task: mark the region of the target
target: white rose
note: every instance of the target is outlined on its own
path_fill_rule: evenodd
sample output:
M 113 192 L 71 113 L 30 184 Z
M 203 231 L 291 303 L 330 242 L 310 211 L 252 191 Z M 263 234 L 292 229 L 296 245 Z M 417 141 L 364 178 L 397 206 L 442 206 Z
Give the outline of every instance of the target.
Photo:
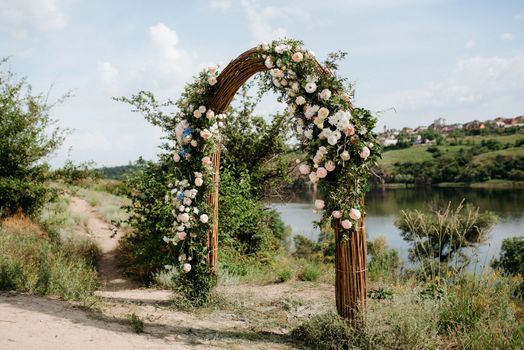
M 214 74 L 216 72 L 217 68 L 216 66 L 211 66 L 207 68 L 207 71 L 212 74 Z
M 208 78 L 208 81 L 209 85 L 213 86 L 214 85 L 217 83 L 217 78 L 213 76 L 212 76 Z
M 272 58 L 271 56 L 267 56 L 265 60 L 265 66 L 269 69 L 273 68 L 274 67 L 274 63 Z
M 317 86 L 315 82 L 310 82 L 305 85 L 305 89 L 307 93 L 314 93 L 317 88 Z
M 174 153 L 173 155 L 173 159 L 175 162 L 179 162 L 180 160 L 181 159 L 179 154 L 178 153 Z
M 320 94 L 320 98 L 324 100 L 328 100 L 331 96 L 332 94 L 330 90 L 328 89 L 323 89 Z
M 316 200 L 315 203 L 315 208 L 318 210 L 322 210 L 324 208 L 325 204 L 326 203 L 322 200 Z
M 304 97 L 302 96 L 298 96 L 295 101 L 297 105 L 302 105 L 306 103 L 306 101 Z
M 311 172 L 309 175 L 309 178 L 312 183 L 316 183 L 318 180 L 318 178 L 315 172 Z
M 349 160 L 350 158 L 349 152 L 348 151 L 344 151 L 340 154 L 340 158 L 345 161 Z
M 187 206 L 191 205 L 192 201 L 190 198 L 186 197 L 185 199 L 184 197 L 183 204 Z
M 329 110 L 327 108 L 323 107 L 318 110 L 318 116 L 323 118 L 327 118 L 329 114 Z
M 181 213 L 183 214 L 179 214 L 177 218 L 178 218 L 178 221 L 185 223 L 187 223 L 189 220 L 189 214 L 185 213 Z
M 194 117 L 198 119 L 199 118 L 202 116 L 202 111 L 201 113 L 198 109 L 193 112 Z
M 323 129 L 324 125 L 325 118 L 321 118 L 320 116 L 316 116 L 318 117 L 314 118 L 314 123 L 319 129 Z
M 203 213 L 200 217 L 200 221 L 205 224 L 208 223 L 209 219 L 208 215 L 204 214 Z
M 338 140 L 337 136 L 336 135 L 332 133 L 327 139 L 328 143 L 333 146 L 337 144 Z
M 206 107 L 202 105 L 202 107 L 201 105 L 198 109 L 201 113 L 205 113 L 207 109 L 206 108 Z
M 291 89 L 295 92 L 299 92 L 300 86 L 298 82 L 294 81 L 295 82 L 291 83 Z
M 199 177 L 200 178 L 196 178 L 195 181 L 195 185 L 198 187 L 202 186 L 203 182 L 203 179 Z
M 206 114 L 207 119 L 212 119 L 215 115 L 215 114 L 212 110 L 208 110 Z

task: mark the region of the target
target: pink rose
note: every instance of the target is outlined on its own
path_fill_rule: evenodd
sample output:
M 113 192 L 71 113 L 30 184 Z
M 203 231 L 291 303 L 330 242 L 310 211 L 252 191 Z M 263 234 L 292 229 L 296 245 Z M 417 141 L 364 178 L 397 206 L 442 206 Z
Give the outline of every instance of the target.
M 322 200 L 316 200 L 314 204 L 315 204 L 315 208 L 318 210 L 322 210 L 324 208 L 325 204 L 326 203 Z
M 208 166 L 212 164 L 212 162 L 209 156 L 205 156 L 207 157 L 202 158 L 202 163 L 204 166 Z
M 361 213 L 358 209 L 352 208 L 354 209 L 351 209 L 349 214 L 351 218 L 351 219 L 355 220 L 359 220 L 361 217 Z
M 355 129 L 353 125 L 351 124 L 349 124 L 349 125 L 344 132 L 347 136 L 351 136 L 355 134 Z
M 317 173 L 312 172 L 309 174 L 309 178 L 312 183 L 314 183 L 318 182 L 318 178 L 316 174 Z
M 202 186 L 203 182 L 203 179 L 199 177 L 200 178 L 196 178 L 195 181 L 195 185 L 198 187 Z
M 200 132 L 200 136 L 204 139 L 206 140 L 210 138 L 211 136 L 211 132 L 209 130 L 205 129 L 201 131 Z
M 366 159 L 369 157 L 370 153 L 370 149 L 367 147 L 363 147 L 360 153 L 360 157 L 365 160 Z
M 325 167 L 327 171 L 332 172 L 335 168 L 335 163 L 334 165 L 333 161 L 329 161 L 325 163 L 324 167 Z
M 179 240 L 183 240 L 185 239 L 187 235 L 186 232 L 185 232 L 181 231 L 183 232 L 179 232 L 178 231 L 177 236 Z
M 190 272 L 192 267 L 191 264 L 187 263 L 186 262 L 183 266 L 183 270 L 185 273 L 189 273 Z
M 299 170 L 302 175 L 307 175 L 308 173 L 309 175 L 310 169 L 309 165 L 305 164 L 302 164 L 299 166 Z
M 332 212 L 332 216 L 337 219 L 341 218 L 342 214 L 341 211 L 337 210 L 336 210 Z
M 295 52 L 292 56 L 292 60 L 295 62 L 299 62 L 303 60 L 303 54 L 300 52 Z
M 325 178 L 327 175 L 327 170 L 323 167 L 319 167 L 316 172 L 317 177 L 320 178 Z
M 341 222 L 342 227 L 347 230 L 349 230 L 352 226 L 352 225 L 351 221 L 346 219 Z

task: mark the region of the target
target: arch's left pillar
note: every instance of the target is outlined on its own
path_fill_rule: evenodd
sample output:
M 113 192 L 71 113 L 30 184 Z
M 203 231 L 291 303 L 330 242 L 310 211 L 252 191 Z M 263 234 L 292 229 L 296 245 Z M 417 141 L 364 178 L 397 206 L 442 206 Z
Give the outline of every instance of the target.
M 254 48 L 245 52 L 228 64 L 218 77 L 215 87 L 216 92 L 211 103 L 210 108 L 217 114 L 226 112 L 236 93 L 245 82 L 256 73 L 267 70 L 262 58 L 256 54 L 258 49 Z M 210 273 L 215 276 L 217 271 L 218 253 L 218 221 L 219 199 L 219 179 L 220 159 L 221 145 L 219 141 L 212 158 L 213 162 L 213 175 L 212 179 L 213 183 L 213 188 L 208 199 L 208 203 L 213 210 L 212 217 L 212 228 L 208 238 L 209 261 Z

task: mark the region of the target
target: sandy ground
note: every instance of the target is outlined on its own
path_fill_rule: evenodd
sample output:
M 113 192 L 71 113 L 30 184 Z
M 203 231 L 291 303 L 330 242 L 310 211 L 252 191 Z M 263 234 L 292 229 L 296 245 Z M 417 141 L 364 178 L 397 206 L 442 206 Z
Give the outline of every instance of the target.
M 218 293 L 228 298 L 228 303 L 233 304 L 229 311 L 223 309 L 188 312 L 173 310 L 171 302 L 171 292 L 163 290 L 137 288 L 136 284 L 122 276 L 122 271 L 118 266 L 115 251 L 122 233 L 112 231 L 96 211 L 84 200 L 73 196 L 69 210 L 89 215 L 88 231 L 103 252 L 98 266 L 102 286 L 94 305 L 88 308 L 73 303 L 46 297 L 29 296 L 17 293 L 0 293 L 0 350 L 21 349 L 179 349 L 294 349 L 287 330 L 278 325 L 279 317 L 285 325 L 290 320 L 316 311 L 312 308 L 325 307 L 324 301 L 332 299 L 334 286 L 323 285 L 313 288 L 306 284 L 274 284 L 262 286 L 235 286 L 219 288 Z M 138 315 L 145 324 L 144 333 L 134 334 L 128 320 L 131 313 Z M 301 301 L 298 306 L 281 304 L 287 298 Z M 78 234 L 86 234 L 84 227 L 78 226 Z M 266 314 L 269 321 L 263 323 Z

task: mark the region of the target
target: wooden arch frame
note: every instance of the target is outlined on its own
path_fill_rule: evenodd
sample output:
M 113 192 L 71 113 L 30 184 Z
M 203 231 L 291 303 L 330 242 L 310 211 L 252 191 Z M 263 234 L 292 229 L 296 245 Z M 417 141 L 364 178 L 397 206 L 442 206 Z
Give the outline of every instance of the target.
M 335 222 L 334 229 L 336 246 L 335 255 L 335 262 L 336 276 L 335 289 L 337 310 L 340 316 L 353 320 L 359 320 L 364 315 L 366 303 L 368 275 L 367 264 L 366 231 L 363 216 L 357 223 L 356 232 L 347 239 L 340 239 L 341 233 L 340 218 Z M 252 48 L 231 61 L 218 77 L 214 96 L 209 108 L 217 113 L 225 113 L 238 90 L 254 74 L 268 70 L 257 48 Z M 208 237 L 209 260 L 210 274 L 216 275 L 218 256 L 218 209 L 220 154 L 220 145 L 218 145 L 213 155 L 213 190 L 210 194 L 208 200 L 213 212 L 213 225 Z M 332 74 L 320 65 L 317 60 L 318 65 L 325 74 Z

